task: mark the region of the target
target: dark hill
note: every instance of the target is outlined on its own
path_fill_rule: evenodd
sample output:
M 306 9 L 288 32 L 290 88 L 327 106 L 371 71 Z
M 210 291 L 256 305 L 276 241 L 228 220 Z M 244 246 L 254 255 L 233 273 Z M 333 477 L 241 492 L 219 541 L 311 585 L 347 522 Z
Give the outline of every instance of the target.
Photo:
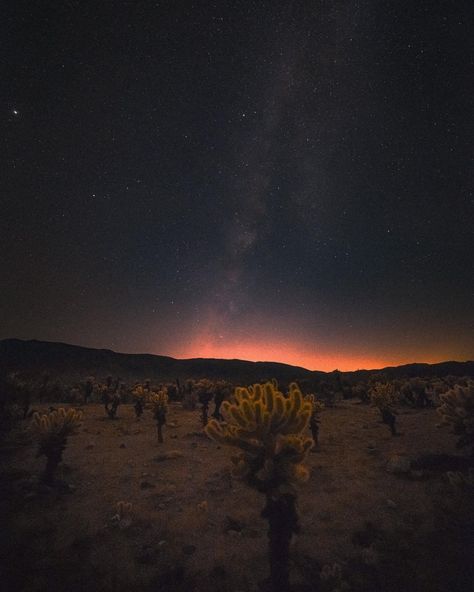
M 94 349 L 61 343 L 32 340 L 7 339 L 0 341 L 0 372 L 19 372 L 35 375 L 46 373 L 67 381 L 75 381 L 90 375 L 103 380 L 108 374 L 129 381 L 148 379 L 163 382 L 204 377 L 228 380 L 236 384 L 248 384 L 274 377 L 283 383 L 293 380 L 300 380 L 310 384 L 322 380 L 329 382 L 336 378 L 336 374 L 350 382 L 364 381 L 374 375 L 389 379 L 420 376 L 425 377 L 453 375 L 458 376 L 474 376 L 474 362 L 444 362 L 437 364 L 412 364 L 375 370 L 360 370 L 353 372 L 329 373 L 308 370 L 304 368 L 275 362 L 254 362 L 239 360 L 211 359 L 199 358 L 182 360 L 171 357 L 147 354 L 123 354 L 104 349 Z
M 274 377 L 283 382 L 304 378 L 312 378 L 315 374 L 307 369 L 274 362 L 254 362 L 238 360 L 207 359 L 201 358 L 181 360 L 165 356 L 146 354 L 123 354 L 104 349 L 93 349 L 61 343 L 7 339 L 0 342 L 0 366 L 4 371 L 11 372 L 17 371 L 32 374 L 46 373 L 68 380 L 77 380 L 89 375 L 102 378 L 108 375 L 117 376 L 127 381 L 149 379 L 161 382 L 204 377 L 228 380 L 232 382 L 246 384 Z

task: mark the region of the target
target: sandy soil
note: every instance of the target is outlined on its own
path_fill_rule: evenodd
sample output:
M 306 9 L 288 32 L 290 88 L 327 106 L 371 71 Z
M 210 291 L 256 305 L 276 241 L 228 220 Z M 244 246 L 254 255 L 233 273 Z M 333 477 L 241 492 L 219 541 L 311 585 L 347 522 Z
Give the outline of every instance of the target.
M 159 445 L 150 411 L 137 421 L 131 405 L 121 405 L 117 420 L 107 419 L 101 405 L 84 406 L 84 420 L 77 434 L 71 437 L 56 477 L 67 484 L 51 489 L 37 484 L 46 459 L 36 457 L 36 449 L 22 425 L 9 436 L 3 445 L 1 505 L 2 514 L 7 514 L 7 539 L 2 551 L 4 566 L 3 582 L 8 582 L 8 590 L 22 591 L 129 590 L 200 590 L 239 591 L 256 590 L 267 575 L 266 522 L 259 516 L 264 503 L 260 495 L 230 477 L 230 448 L 222 447 L 202 436 L 198 411 L 184 411 L 179 404 L 172 404 L 169 411 L 164 443 Z M 401 436 L 393 438 L 373 408 L 350 401 L 322 412 L 320 446 L 309 457 L 311 480 L 300 488 L 299 504 L 301 528 L 292 548 L 292 580 L 296 590 L 413 590 L 440 591 L 472 589 L 472 537 L 466 530 L 468 511 L 464 494 L 458 494 L 448 482 L 443 471 L 412 470 L 398 475 L 387 471 L 387 460 L 401 454 L 412 460 L 427 454 L 455 453 L 455 437 L 445 428 L 438 428 L 439 418 L 434 410 L 402 410 L 397 418 Z M 123 529 L 112 522 L 117 502 L 121 500 L 133 503 L 133 523 Z M 318 584 L 322 565 L 340 563 L 344 582 L 334 578 Z M 174 458 L 159 460 L 161 454 L 176 451 Z

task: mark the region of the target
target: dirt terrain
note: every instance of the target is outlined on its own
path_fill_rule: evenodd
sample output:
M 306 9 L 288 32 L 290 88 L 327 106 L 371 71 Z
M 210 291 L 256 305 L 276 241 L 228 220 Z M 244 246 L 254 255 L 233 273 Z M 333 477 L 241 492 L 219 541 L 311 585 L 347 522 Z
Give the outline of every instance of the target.
M 261 496 L 230 476 L 230 448 L 219 446 L 202 434 L 198 411 L 184 411 L 179 403 L 170 405 L 164 443 L 157 443 L 156 428 L 149 411 L 138 421 L 130 404 L 120 406 L 117 420 L 106 418 L 102 405 L 83 406 L 84 418 L 77 434 L 71 436 L 56 478 L 61 481 L 53 488 L 37 484 L 46 459 L 36 457 L 35 445 L 25 428 L 28 422 L 21 423 L 5 439 L 1 456 L 2 470 L 1 510 L 7 521 L 2 551 L 3 581 L 14 592 L 101 590 L 174 591 L 257 591 L 268 574 L 266 523 L 259 515 L 264 502 Z M 320 444 L 309 456 L 310 480 L 300 488 L 299 505 L 301 530 L 292 547 L 291 577 L 295 590 L 440 591 L 472 590 L 472 558 L 474 551 L 469 501 L 448 482 L 444 467 L 422 468 L 425 455 L 456 454 L 454 437 L 446 427 L 437 427 L 440 418 L 434 410 L 401 410 L 398 416 L 399 437 L 392 437 L 374 408 L 349 400 L 322 412 Z M 131 525 L 116 524 L 116 503 L 122 500 L 133 504 Z M 332 566 L 335 575 L 319 581 L 323 566 Z

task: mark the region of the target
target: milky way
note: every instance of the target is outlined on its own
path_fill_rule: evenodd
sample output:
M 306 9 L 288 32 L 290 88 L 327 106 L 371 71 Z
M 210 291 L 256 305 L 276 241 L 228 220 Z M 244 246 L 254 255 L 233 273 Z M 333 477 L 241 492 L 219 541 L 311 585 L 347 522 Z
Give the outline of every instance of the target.
M 3 157 L 0 162 L 1 248 L 0 336 L 62 341 L 129 352 L 151 352 L 183 357 L 221 357 L 279 361 L 326 370 L 381 366 L 416 361 L 474 358 L 474 307 L 472 155 L 473 98 L 470 89 L 470 3 L 339 1 L 329 2 L 251 2 L 161 3 L 121 2 L 85 6 L 75 1 L 51 8 L 18 2 L 5 9 L 1 34 L 5 86 L 0 120 Z

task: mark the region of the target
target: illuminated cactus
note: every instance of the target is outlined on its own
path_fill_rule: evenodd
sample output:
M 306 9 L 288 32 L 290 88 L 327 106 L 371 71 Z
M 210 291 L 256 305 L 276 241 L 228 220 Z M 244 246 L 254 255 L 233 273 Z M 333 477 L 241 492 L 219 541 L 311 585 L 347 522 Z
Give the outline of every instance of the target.
M 377 383 L 370 389 L 369 396 L 371 405 L 378 408 L 381 414 L 382 420 L 390 429 L 393 437 L 397 435 L 396 428 L 396 416 L 394 406 L 398 400 L 399 396 L 394 386 L 390 383 Z
M 310 473 L 303 463 L 314 441 L 304 434 L 308 428 L 312 411 L 312 403 L 304 400 L 303 396 L 296 384 L 291 385 L 288 397 L 280 392 L 275 381 L 235 390 L 233 402 L 223 401 L 221 408 L 224 424 L 214 419 L 210 420 L 205 429 L 207 436 L 220 443 L 240 448 L 242 452 L 231 458 L 234 465 L 233 474 L 266 496 L 266 503 L 261 515 L 269 521 L 270 582 L 273 592 L 289 590 L 289 545 L 294 532 L 298 532 L 298 517 L 296 507 L 297 496 L 295 485 L 308 479 Z
M 150 393 L 149 389 L 144 388 L 141 384 L 137 384 L 134 388 L 132 392 L 133 397 L 135 402 L 134 404 L 134 408 L 137 419 L 139 419 L 143 413 L 146 401 L 149 397 Z
M 157 426 L 158 442 L 163 444 L 163 438 L 162 429 L 166 422 L 167 405 L 168 401 L 168 396 L 166 390 L 160 390 L 159 392 L 150 394 L 150 403 L 154 418 Z
M 194 386 L 194 390 L 197 396 L 198 400 L 201 405 L 201 421 L 203 426 L 206 426 L 208 422 L 209 405 L 212 400 L 214 396 L 214 384 L 208 379 L 200 379 Z
M 75 430 L 79 424 L 82 418 L 82 413 L 73 409 L 67 409 L 61 408 L 46 414 L 34 413 L 33 420 L 31 426 L 31 430 L 37 439 L 39 446 L 37 456 L 45 455 L 47 459 L 46 467 L 42 479 L 47 484 L 52 484 L 54 480 L 54 475 L 57 468 L 62 459 L 63 452 L 66 447 L 68 438 Z
M 325 407 L 324 403 L 316 399 L 315 395 L 311 394 L 306 396 L 305 400 L 311 403 L 312 407 L 312 411 L 310 420 L 309 425 L 314 443 L 316 447 L 318 444 L 320 417 L 320 413 Z
M 466 386 L 456 385 L 450 390 L 444 394 L 440 395 L 441 403 L 437 410 L 442 417 L 444 423 L 452 426 L 454 434 L 460 436 L 456 447 L 472 446 L 471 452 L 474 456 L 474 381 L 469 381 Z
M 119 405 L 121 404 L 121 397 L 120 392 L 123 385 L 121 385 L 118 378 L 114 382 L 111 376 L 107 376 L 107 383 L 98 386 L 98 390 L 107 415 L 111 419 L 115 419 Z

